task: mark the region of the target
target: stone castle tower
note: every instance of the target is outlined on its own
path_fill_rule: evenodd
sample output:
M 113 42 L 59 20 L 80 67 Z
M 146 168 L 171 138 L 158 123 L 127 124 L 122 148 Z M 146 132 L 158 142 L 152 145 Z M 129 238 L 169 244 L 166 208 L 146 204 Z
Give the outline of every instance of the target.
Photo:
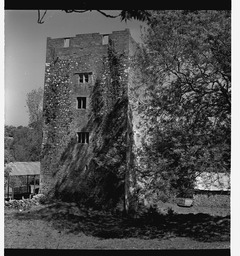
M 137 45 L 130 35 L 130 31 L 127 29 L 123 31 L 116 31 L 107 35 L 102 35 L 98 33 L 88 34 L 80 34 L 70 38 L 47 38 L 46 70 L 45 75 L 43 117 L 44 121 L 43 128 L 43 137 L 41 161 L 40 189 L 41 193 L 53 193 L 58 196 L 76 198 L 81 194 L 87 193 L 88 186 L 84 182 L 93 182 L 91 177 L 96 177 L 100 173 L 109 173 L 114 170 L 120 174 L 125 167 L 125 176 L 121 176 L 125 181 L 125 191 L 128 183 L 131 179 L 130 174 L 133 136 L 131 111 L 129 107 L 129 86 L 131 82 L 131 60 Z M 109 158 L 109 162 L 103 162 Z

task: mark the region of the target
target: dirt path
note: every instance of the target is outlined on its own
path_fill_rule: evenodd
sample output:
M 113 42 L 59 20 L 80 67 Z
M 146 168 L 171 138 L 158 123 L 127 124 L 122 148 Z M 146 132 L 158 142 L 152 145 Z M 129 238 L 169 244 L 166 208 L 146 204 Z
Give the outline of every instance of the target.
M 159 228 L 149 226 L 145 223 L 130 223 L 108 215 L 101 215 L 95 212 L 89 213 L 77 210 L 75 205 L 59 204 L 52 206 L 39 206 L 24 212 L 19 212 L 15 210 L 5 210 L 5 248 L 65 249 L 228 249 L 230 245 L 228 228 L 229 226 L 229 218 L 207 219 L 204 227 L 198 224 L 202 221 L 191 215 L 193 225 L 190 232 L 185 228 L 189 225 L 186 219 L 182 219 L 182 215 L 176 216 L 166 228 L 163 223 Z M 204 239 L 213 241 L 204 241 L 195 235 L 200 232 L 204 237 L 209 231 L 207 227 L 212 222 L 211 237 L 217 232 L 214 240 L 206 237 Z M 212 223 L 215 219 L 218 224 Z M 196 233 L 192 232 L 195 227 Z M 221 232 L 218 230 L 221 226 Z M 183 233 L 180 228 L 184 229 Z

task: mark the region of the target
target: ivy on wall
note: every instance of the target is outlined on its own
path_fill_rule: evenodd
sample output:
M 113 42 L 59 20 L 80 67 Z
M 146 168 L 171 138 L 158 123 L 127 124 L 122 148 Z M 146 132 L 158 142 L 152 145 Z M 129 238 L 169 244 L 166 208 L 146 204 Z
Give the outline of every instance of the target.
M 68 140 L 68 136 L 71 122 L 72 122 L 73 118 L 71 107 L 71 87 L 69 86 L 70 80 L 70 74 L 72 70 L 74 65 L 73 61 L 69 60 L 63 60 L 59 59 L 55 59 L 50 63 L 46 65 L 46 69 L 44 99 L 44 106 L 43 110 L 44 122 L 44 133 L 42 153 L 42 163 L 44 170 L 49 170 L 48 173 L 52 175 L 58 171 L 59 167 L 59 158 L 62 152 L 65 147 Z M 45 159 L 43 162 L 43 157 Z
M 95 166 L 94 174 L 95 182 L 95 188 L 98 192 L 94 194 L 101 204 L 112 206 L 116 205 L 124 196 L 124 187 L 126 167 L 126 152 L 128 145 L 126 144 L 127 122 L 127 118 L 128 98 L 127 94 L 128 76 L 126 72 L 124 72 L 128 65 L 126 55 L 117 53 L 114 48 L 113 42 L 109 41 L 108 54 L 103 63 L 103 71 L 101 79 L 96 82 L 92 92 L 92 109 L 95 117 L 94 121 L 96 129 L 93 141 L 94 145 L 94 156 L 92 160 Z
M 107 56 L 103 57 L 102 72 L 96 79 L 90 97 L 90 109 L 88 118 L 88 122 L 83 129 L 91 132 L 91 137 L 90 144 L 86 146 L 77 143 L 73 138 L 72 123 L 74 122 L 71 104 L 71 86 L 69 86 L 71 74 L 78 63 L 71 60 L 58 60 L 51 63 L 46 70 L 45 100 L 44 105 L 45 127 L 47 134 L 47 138 L 43 150 L 43 157 L 50 158 L 44 163 L 51 163 L 46 166 L 50 172 L 57 175 L 58 179 L 55 184 L 55 196 L 59 197 L 65 200 L 71 199 L 79 202 L 80 201 L 93 206 L 106 207 L 115 207 L 122 200 L 124 200 L 124 192 L 127 157 L 126 153 L 128 149 L 127 141 L 128 125 L 128 95 L 127 91 L 128 87 L 128 57 L 115 51 L 113 42 L 109 41 Z

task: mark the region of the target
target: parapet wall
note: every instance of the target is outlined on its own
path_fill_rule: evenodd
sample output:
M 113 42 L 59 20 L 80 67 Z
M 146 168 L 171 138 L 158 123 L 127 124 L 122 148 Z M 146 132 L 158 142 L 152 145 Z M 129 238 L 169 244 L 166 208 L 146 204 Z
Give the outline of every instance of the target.
M 58 56 L 69 58 L 70 57 L 79 57 L 79 54 L 83 56 L 87 53 L 92 53 L 90 54 L 95 55 L 95 53 L 99 53 L 104 54 L 107 49 L 109 40 L 113 41 L 115 49 L 118 53 L 122 53 L 129 54 L 129 41 L 132 45 L 134 41 L 132 38 L 128 29 L 121 31 L 115 31 L 108 35 L 98 34 L 100 33 L 84 34 L 79 34 L 74 37 L 64 38 L 55 38 L 53 39 L 49 37 L 47 39 L 47 55 L 46 62 L 50 62 L 52 57 L 52 51 L 54 48 Z M 103 39 L 108 36 L 108 39 Z

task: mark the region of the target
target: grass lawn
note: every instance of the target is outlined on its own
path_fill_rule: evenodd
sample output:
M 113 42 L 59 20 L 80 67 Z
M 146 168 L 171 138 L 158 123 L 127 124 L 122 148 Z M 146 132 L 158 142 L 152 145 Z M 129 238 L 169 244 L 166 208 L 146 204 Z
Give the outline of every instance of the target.
M 175 207 L 173 214 L 162 214 L 158 216 L 151 215 L 136 219 L 123 217 L 119 215 L 77 207 L 75 203 L 69 203 L 57 202 L 57 203 L 35 206 L 28 210 L 20 212 L 21 211 L 5 208 L 5 223 L 4 228 L 5 244 L 5 248 L 19 248 L 50 249 L 228 249 L 230 246 L 230 215 L 221 213 L 222 216 L 206 213 L 197 212 L 194 208 L 188 210 L 184 209 L 179 209 L 179 213 Z

